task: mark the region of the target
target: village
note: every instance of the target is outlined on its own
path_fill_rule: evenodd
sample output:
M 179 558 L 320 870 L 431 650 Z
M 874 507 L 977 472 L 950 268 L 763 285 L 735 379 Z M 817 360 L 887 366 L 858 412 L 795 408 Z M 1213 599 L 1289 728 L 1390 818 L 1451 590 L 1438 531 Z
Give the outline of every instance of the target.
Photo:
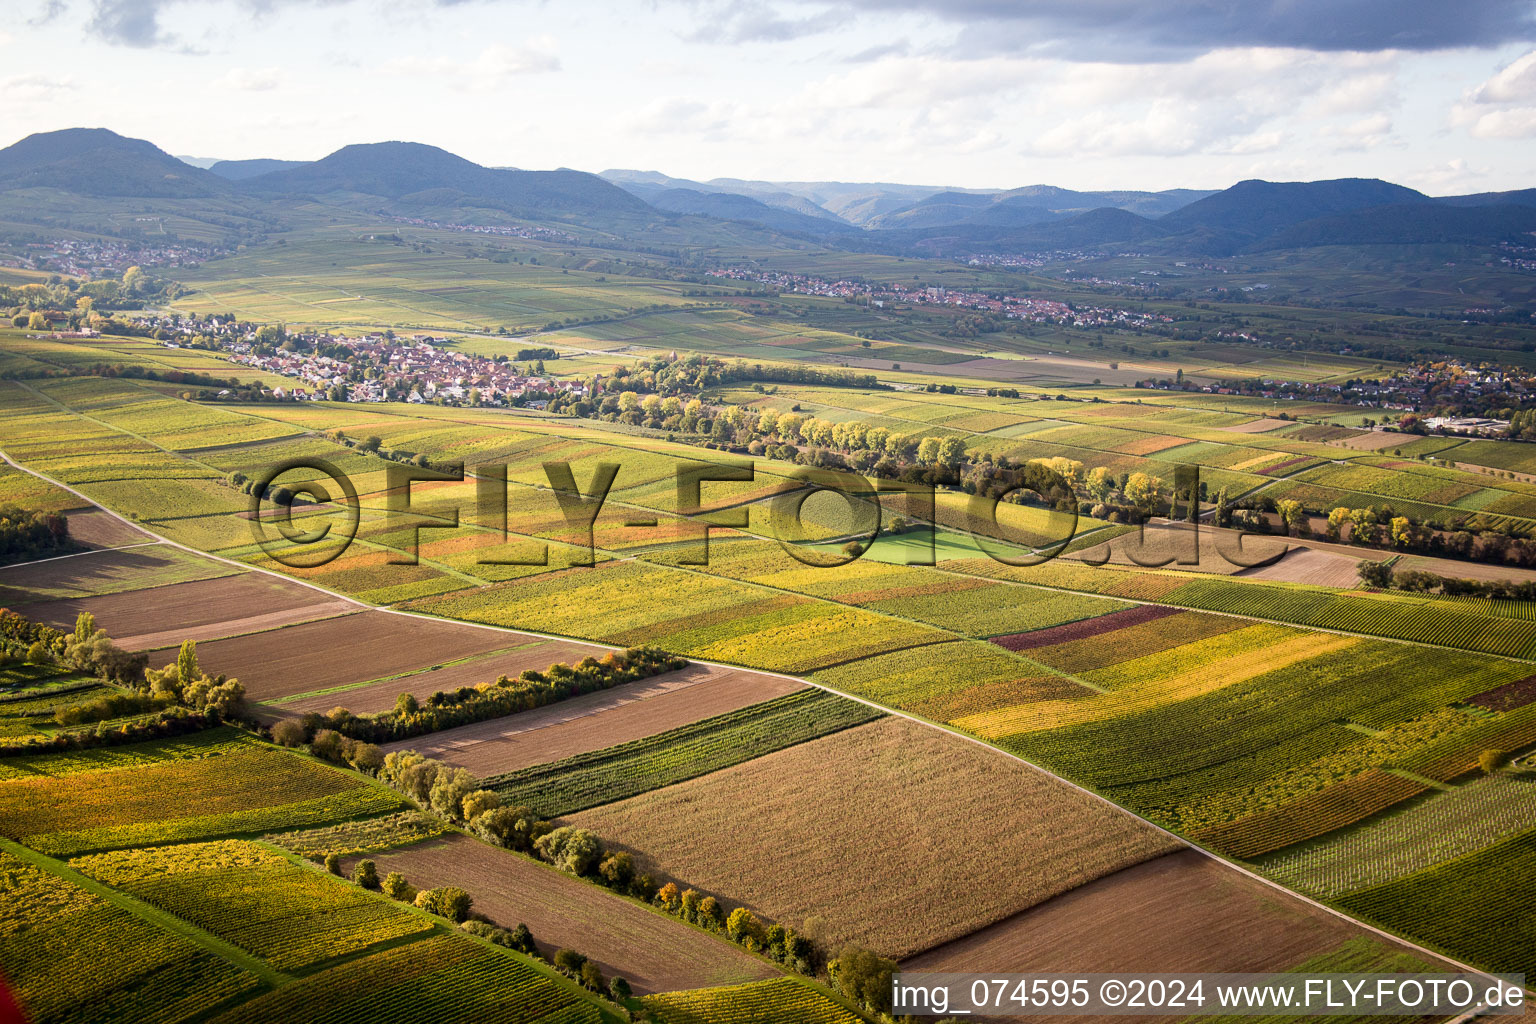
M 270 396 L 276 400 L 425 403 L 543 409 L 559 391 L 582 397 L 588 391 L 584 382 L 557 379 L 545 374 L 543 361 L 558 359 L 558 353 L 546 348 L 518 351 L 521 361 L 504 355 L 492 359 L 446 348 L 446 338 L 421 333 L 400 338 L 392 330 L 354 338 L 320 333 L 293 333 L 216 316 L 212 317 L 159 317 L 145 323 L 163 334 L 168 347 L 207 347 L 221 349 L 232 362 L 296 380 L 292 388 L 274 387 Z
M 1536 376 L 1509 369 L 1469 366 L 1456 360 L 1419 364 L 1396 371 L 1382 379 L 1351 379 L 1342 383 L 1285 381 L 1272 379 L 1229 380 L 1212 383 L 1149 378 L 1136 382 L 1135 388 L 1268 398 L 1279 401 L 1300 401 L 1347 405 L 1398 412 L 1411 417 L 1426 430 L 1439 433 L 1503 437 L 1510 429 L 1509 412 L 1520 408 L 1536 390 Z
M 877 308 L 896 303 L 924 306 L 951 306 L 997 314 L 1011 319 L 1085 328 L 1100 328 L 1109 326 L 1142 327 L 1171 323 L 1173 317 L 1110 307 L 1077 305 L 1048 299 L 995 296 L 981 292 L 933 287 L 909 288 L 899 284 L 874 284 L 846 279 L 831 281 L 812 276 L 725 268 L 707 271 L 708 276 L 759 283 L 779 292 L 862 300 Z

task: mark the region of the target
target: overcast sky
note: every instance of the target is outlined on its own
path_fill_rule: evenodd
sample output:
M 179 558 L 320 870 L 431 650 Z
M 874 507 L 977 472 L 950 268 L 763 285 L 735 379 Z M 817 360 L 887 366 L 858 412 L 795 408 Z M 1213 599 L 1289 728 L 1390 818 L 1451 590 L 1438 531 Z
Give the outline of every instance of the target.
M 1383 177 L 1437 194 L 1536 186 L 1536 0 L 846 0 L 781 4 L 764 0 L 655 0 L 641 3 L 491 0 L 8 0 L 0 37 L 0 145 L 34 131 L 96 125 L 150 140 L 176 155 L 315 159 L 347 143 L 400 139 L 435 144 L 487 165 L 657 169 L 679 177 L 883 181 L 993 188 L 1045 183 L 1081 188 L 1221 188 L 1243 178 Z

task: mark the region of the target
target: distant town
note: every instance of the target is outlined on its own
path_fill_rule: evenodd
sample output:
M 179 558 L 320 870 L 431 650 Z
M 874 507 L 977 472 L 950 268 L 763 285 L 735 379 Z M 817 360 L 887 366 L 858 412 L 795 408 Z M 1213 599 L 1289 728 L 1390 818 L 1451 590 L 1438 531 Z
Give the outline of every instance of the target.
M 296 380 L 294 386 L 270 389 L 274 399 L 426 403 L 544 408 L 558 391 L 581 397 L 588 391 L 584 382 L 552 378 L 545 374 L 545 360 L 559 359 L 555 351 L 544 347 L 492 358 L 455 351 L 445 346 L 445 339 L 425 333 L 399 337 L 392 331 L 356 337 L 297 332 L 239 322 L 231 317 L 160 317 L 144 322 L 162 333 L 165 345 L 221 349 L 232 362 Z
M 1024 321 L 1090 328 L 1113 326 L 1144 327 L 1172 323 L 1170 316 L 1104 306 L 1072 304 L 1050 299 L 1021 297 L 939 287 L 910 288 L 896 283 L 879 284 L 845 279 L 828 280 L 814 276 L 752 271 L 738 268 L 708 270 L 709 276 L 758 283 L 779 292 L 866 300 L 875 307 L 898 303 L 917 305 L 961 307 Z

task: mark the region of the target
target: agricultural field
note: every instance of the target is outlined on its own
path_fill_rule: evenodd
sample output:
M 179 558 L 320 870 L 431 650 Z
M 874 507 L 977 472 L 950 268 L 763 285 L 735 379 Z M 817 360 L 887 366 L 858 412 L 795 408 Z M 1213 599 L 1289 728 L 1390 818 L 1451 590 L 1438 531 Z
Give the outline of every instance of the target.
M 218 841 L 95 854 L 71 859 L 71 868 L 168 912 L 230 942 L 281 972 L 294 972 L 380 944 L 432 930 L 432 920 L 407 911 L 254 844 L 237 841 Z
M 260 979 L 187 938 L 156 926 L 112 901 L 41 866 L 23 851 L 0 850 L 0 891 L 4 908 L 0 915 L 0 963 L 4 964 L 6 981 L 36 1020 L 118 1021 L 128 1019 L 159 1022 L 189 1021 L 202 1009 L 259 988 Z
M 631 852 L 646 868 L 710 892 L 725 893 L 774 920 L 797 922 L 819 916 L 830 948 L 851 940 L 904 957 L 968 933 L 1104 875 L 1175 848 L 1175 842 L 1084 794 L 1065 789 L 1031 767 L 1001 760 L 974 745 L 904 719 L 889 717 L 680 783 L 561 819 L 592 830 Z M 741 837 L 760 836 L 781 853 L 769 859 Z M 821 793 L 836 791 L 837 814 L 829 818 Z M 891 838 L 879 847 L 866 841 L 875 831 Z M 1015 866 L 1027 861 L 1031 870 L 1020 875 Z
M 1432 946 L 1455 951 L 1476 964 L 1495 971 L 1530 975 L 1536 971 L 1536 937 L 1529 879 L 1536 866 L 1536 831 L 1526 830 L 1485 849 L 1434 866 L 1393 881 L 1348 895 L 1339 901 L 1343 907 L 1394 929 L 1425 938 Z
M 743 983 L 779 976 L 779 969 L 731 944 L 634 902 L 513 853 L 480 843 L 462 835 L 453 835 L 371 855 L 381 876 L 395 870 L 419 888 L 448 884 L 460 885 L 474 895 L 476 908 L 501 927 L 512 928 L 523 922 L 547 955 L 562 947 L 576 948 L 600 964 L 606 976 L 622 976 L 641 994 Z M 347 857 L 342 864 L 349 869 L 355 861 Z
M 10 758 L 0 763 L 0 834 L 49 855 L 64 856 L 143 845 L 266 831 L 285 825 L 323 824 L 400 808 L 399 797 L 362 783 L 357 777 L 292 753 L 251 741 L 232 731 L 213 731 L 182 741 Z
M 443 935 L 374 953 L 317 971 L 212 1018 L 220 1024 L 261 1024 L 278 1019 L 303 1024 L 326 1022 L 357 1024 L 386 1019 L 408 1005 L 412 1017 L 452 1024 L 599 1024 L 607 1018 L 570 984 L 502 951 L 457 936 Z
M 626 645 L 653 644 L 695 661 L 685 670 L 394 743 L 466 771 L 505 802 L 592 833 L 648 873 L 811 936 L 826 955 L 851 941 L 917 970 L 1405 970 L 1436 959 L 1362 929 L 1362 920 L 1479 967 L 1532 973 L 1530 755 L 1536 744 L 1536 601 L 1367 589 L 1358 577 L 1365 559 L 1487 581 L 1528 580 L 1529 568 L 1320 541 L 1327 508 L 1381 506 L 1451 529 L 1498 525 L 1516 558 L 1536 529 L 1536 461 L 1517 443 L 1360 430 L 1360 407 L 1128 386 L 1150 375 L 1338 382 L 1383 371 L 1370 360 L 1211 341 L 1181 304 L 1137 297 L 1178 325 L 1150 351 L 1135 332 L 1028 324 L 966 336 L 953 309 L 884 309 L 688 276 L 718 262 L 1029 290 L 1094 305 L 1107 297 L 1032 273 L 825 250 L 801 241 L 769 253 L 745 226 L 717 226 L 703 245 L 674 217 L 650 226 L 644 251 L 600 232 L 577 242 L 483 237 L 413 225 L 400 245 L 363 213 L 324 206 L 332 220 L 188 269 L 176 309 L 347 331 L 432 332 L 446 349 L 492 356 L 547 343 L 551 380 L 586 385 L 648 358 L 709 351 L 758 369 L 722 385 L 687 385 L 716 415 L 728 406 L 963 443 L 958 463 L 899 466 L 904 475 L 948 479 L 929 508 L 912 495 L 809 496 L 791 536 L 774 504 L 805 496 L 804 462 L 847 462 L 868 479 L 891 452 L 782 447 L 620 418 L 466 404 L 187 400 L 171 381 L 92 374 L 99 363 L 291 386 L 292 380 L 144 338 L 1 340 L 0 429 L 0 502 L 68 512 L 83 555 L 0 569 L 0 605 L 67 630 L 81 611 L 158 668 L 194 639 L 204 668 L 242 681 L 252 722 L 136 744 L 115 719 L 56 740 L 55 710 L 114 690 L 92 677 L 8 663 L 0 680 L 0 741 L 54 741 L 58 749 L 0 757 L 0 968 L 40 1021 L 133 1019 L 196 1022 L 431 1020 L 520 1024 L 615 1024 L 619 1010 L 548 966 L 326 873 L 317 864 L 334 853 L 345 876 L 365 858 L 419 886 L 461 885 L 496 926 L 528 925 L 544 959 L 568 946 L 632 985 L 642 1007 L 669 1024 L 786 1020 L 854 1024 L 860 1014 L 760 955 L 607 888 L 476 838 L 478 831 L 325 756 L 314 730 L 394 708 Z M 1137 510 L 1083 496 L 1079 516 L 1010 501 L 978 519 L 971 496 L 1003 460 L 1065 459 L 1118 480 L 1198 466 L 1207 498 L 1302 499 L 1318 536 L 1247 538 L 1237 559 L 1233 531 L 1136 523 Z M 290 457 L 323 458 L 348 473 L 360 496 L 358 539 L 331 563 L 290 569 L 260 547 L 240 480 Z M 1291 330 L 1410 335 L 1428 320 L 1271 306 L 1253 315 Z M 507 516 L 477 506 L 486 478 L 390 485 L 405 464 L 506 464 Z M 709 558 L 699 513 L 679 506 L 678 473 L 698 463 L 751 463 L 753 478 L 705 483 Z M 552 488 L 559 461 L 584 490 L 606 463 L 619 471 L 589 527 Z M 877 374 L 876 386 L 805 385 L 793 370 L 848 367 Z M 342 521 L 334 501 L 295 507 L 300 528 Z M 1276 887 L 1190 846 L 1243 862 Z M 883 532 L 864 545 L 873 504 Z
M 669 1024 L 773 1024 L 777 1021 L 793 1020 L 801 1024 L 859 1024 L 859 1016 L 806 984 L 793 979 L 784 978 L 744 985 L 651 996 L 641 1001 L 643 1006 Z
M 883 714 L 880 710 L 821 690 L 808 688 L 639 739 L 487 779 L 487 783 L 509 804 L 528 807 L 549 819 L 602 804 L 611 803 L 724 768 L 871 721 Z
M 512 772 L 649 737 L 801 690 L 803 685 L 788 679 L 709 666 L 693 665 L 676 672 L 585 695 L 502 719 L 493 719 L 387 745 L 386 750 L 411 749 L 484 777 Z
M 319 690 L 342 683 L 377 678 L 514 647 L 531 637 L 379 611 L 367 611 L 199 644 L 200 660 L 209 671 L 240 678 L 250 699 L 263 700 Z M 175 659 L 175 649 L 154 652 L 150 661 L 158 666 Z

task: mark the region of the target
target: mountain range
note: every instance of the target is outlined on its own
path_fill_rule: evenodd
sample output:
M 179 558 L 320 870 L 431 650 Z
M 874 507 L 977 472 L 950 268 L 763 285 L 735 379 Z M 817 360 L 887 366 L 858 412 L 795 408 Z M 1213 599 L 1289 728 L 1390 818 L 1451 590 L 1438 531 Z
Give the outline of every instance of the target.
M 470 222 L 482 210 L 523 218 L 573 221 L 598 227 L 692 217 L 739 222 L 850 249 L 941 255 L 1052 250 L 1133 249 L 1160 254 L 1216 255 L 1329 245 L 1483 244 L 1530 239 L 1536 228 L 1536 189 L 1435 198 L 1376 178 L 1303 182 L 1242 181 L 1225 190 L 1079 191 L 1040 184 L 1010 189 L 969 189 L 887 183 L 781 182 L 718 178 L 700 182 L 652 171 L 608 170 L 599 175 L 568 169 L 537 171 L 480 165 L 433 146 L 398 141 L 346 146 L 317 161 L 199 160 L 207 169 L 106 129 L 67 129 L 28 137 L 0 151 L 0 196 L 40 189 L 92 199 L 234 200 L 264 204 L 314 199 L 419 215 L 450 215 Z

